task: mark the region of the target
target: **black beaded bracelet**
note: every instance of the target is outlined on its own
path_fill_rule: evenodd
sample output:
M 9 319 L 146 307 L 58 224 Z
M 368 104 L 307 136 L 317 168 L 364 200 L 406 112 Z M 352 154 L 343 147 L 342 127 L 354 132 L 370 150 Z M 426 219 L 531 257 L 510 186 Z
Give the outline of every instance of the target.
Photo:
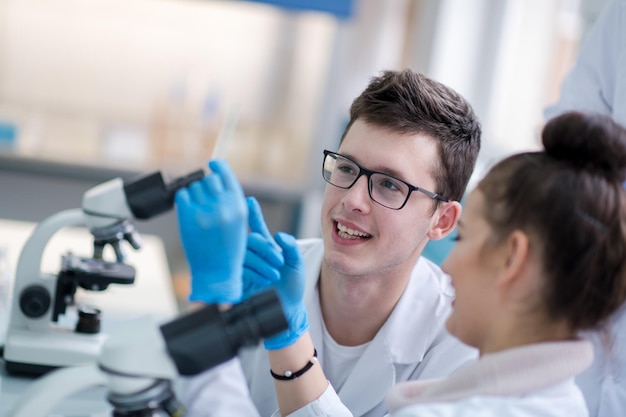
M 272 377 L 278 380 L 292 380 L 298 378 L 306 372 L 318 361 L 317 356 L 317 352 L 315 348 L 313 356 L 305 366 L 301 369 L 295 372 L 289 371 L 285 371 L 283 375 L 275 374 L 270 368 L 270 372 Z

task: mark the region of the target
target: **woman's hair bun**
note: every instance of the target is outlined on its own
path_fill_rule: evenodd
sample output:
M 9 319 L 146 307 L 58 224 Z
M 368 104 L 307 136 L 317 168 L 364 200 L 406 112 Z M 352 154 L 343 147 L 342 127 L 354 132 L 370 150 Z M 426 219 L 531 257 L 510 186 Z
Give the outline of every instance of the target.
M 626 181 L 626 129 L 614 121 L 610 116 L 596 113 L 568 112 L 549 120 L 542 131 L 542 139 L 546 154 L 551 157 L 571 164 L 575 167 L 603 177 L 610 181 Z

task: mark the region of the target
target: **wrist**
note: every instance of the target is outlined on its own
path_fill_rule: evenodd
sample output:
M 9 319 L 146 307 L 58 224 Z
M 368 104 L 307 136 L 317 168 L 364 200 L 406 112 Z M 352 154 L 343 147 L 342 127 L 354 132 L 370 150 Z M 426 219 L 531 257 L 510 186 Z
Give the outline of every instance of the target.
M 313 367 L 318 361 L 317 355 L 317 351 L 314 347 L 313 354 L 307 363 L 303 367 L 296 371 L 286 370 L 279 374 L 270 369 L 270 373 L 274 379 L 284 381 L 288 381 L 296 379 L 303 375 Z
M 299 377 L 285 380 L 277 379 L 274 383 L 281 415 L 288 415 L 319 398 L 328 387 L 328 382 L 319 363 L 313 359 L 314 346 L 309 333 L 305 332 L 294 344 L 283 349 L 267 351 L 270 364 L 270 368 L 275 374 L 284 376 L 289 370 L 293 374 L 301 372 Z M 304 372 L 300 371 L 306 368 Z
M 309 327 L 307 313 L 303 305 L 292 311 L 285 310 L 285 314 L 289 325 L 288 329 L 270 338 L 264 339 L 264 345 L 267 350 L 278 350 L 292 345 L 298 341 L 304 333 L 308 331 Z
M 188 300 L 191 302 L 201 302 L 209 304 L 237 303 L 241 300 L 242 292 L 242 287 L 241 280 L 227 277 L 222 281 L 216 281 L 216 277 L 220 274 L 205 274 L 203 275 L 192 272 L 191 285 L 191 291 Z

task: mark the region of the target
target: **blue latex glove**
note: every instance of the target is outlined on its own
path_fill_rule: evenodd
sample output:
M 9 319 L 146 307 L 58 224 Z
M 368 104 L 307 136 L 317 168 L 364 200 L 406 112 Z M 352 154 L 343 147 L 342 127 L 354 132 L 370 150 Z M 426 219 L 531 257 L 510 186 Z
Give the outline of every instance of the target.
M 284 266 L 284 260 L 281 248 L 277 245 L 264 221 L 261 208 L 257 200 L 253 197 L 247 197 L 249 216 L 250 233 L 248 235 L 243 274 L 243 299 L 248 299 L 249 297 L 269 288 L 280 279 L 280 268 Z
M 242 188 L 226 161 L 212 160 L 208 165 L 212 173 L 207 174 L 203 179 L 194 182 L 176 193 L 175 200 L 182 246 L 191 272 L 191 293 L 188 300 L 209 303 L 233 303 L 241 300 L 242 288 L 241 279 L 245 254 L 248 210 Z
M 280 349 L 295 343 L 304 332 L 309 328 L 306 310 L 303 301 L 306 279 L 304 263 L 294 237 L 285 233 L 277 233 L 273 238 L 266 225 L 258 202 L 253 198 L 248 198 L 249 222 L 251 232 L 248 237 L 243 276 L 244 286 L 244 297 L 249 296 L 269 288 L 276 289 L 289 326 L 288 329 L 270 338 L 264 340 L 265 349 L 270 350 Z

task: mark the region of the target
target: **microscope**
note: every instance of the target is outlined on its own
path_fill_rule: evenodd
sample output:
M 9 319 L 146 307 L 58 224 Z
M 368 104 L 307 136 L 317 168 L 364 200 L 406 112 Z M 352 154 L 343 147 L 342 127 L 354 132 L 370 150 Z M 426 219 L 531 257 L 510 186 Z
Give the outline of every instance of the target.
M 24 392 L 6 417 L 45 417 L 60 400 L 94 387 L 105 387 L 108 403 L 113 406 L 112 417 L 182 417 L 185 413 L 184 406 L 177 400 L 172 383 L 179 375 L 189 376 L 197 374 L 233 358 L 241 347 L 253 345 L 261 339 L 274 335 L 288 327 L 278 296 L 274 290 L 266 290 L 224 311 L 213 303 L 179 317 L 158 327 L 146 317 L 131 322 L 111 335 L 104 344 L 97 363 L 58 369 L 37 380 Z
M 81 208 L 64 210 L 49 217 L 37 225 L 21 251 L 16 269 L 12 302 L 4 349 L 4 359 L 7 371 L 11 374 L 40 375 L 55 368 L 95 362 L 108 335 L 99 332 L 102 312 L 95 306 L 75 306 L 75 294 L 79 287 L 88 291 L 105 291 L 110 284 L 128 285 L 133 283 L 135 278 L 135 268 L 125 262 L 126 254 L 123 246 L 124 240 L 135 249 L 141 248 L 141 239 L 132 222 L 133 219 L 146 220 L 173 208 L 175 191 L 203 177 L 203 170 L 198 170 L 167 183 L 159 171 L 131 181 L 116 178 L 91 188 L 83 195 Z M 86 226 L 94 237 L 93 256 L 82 257 L 69 252 L 61 257 L 61 269 L 56 275 L 41 272 L 41 261 L 46 245 L 56 232 L 67 226 Z M 69 326 L 58 319 L 66 313 L 68 306 L 77 307 L 77 319 L 75 325 Z M 104 249 L 108 244 L 114 249 L 115 261 L 104 260 Z

